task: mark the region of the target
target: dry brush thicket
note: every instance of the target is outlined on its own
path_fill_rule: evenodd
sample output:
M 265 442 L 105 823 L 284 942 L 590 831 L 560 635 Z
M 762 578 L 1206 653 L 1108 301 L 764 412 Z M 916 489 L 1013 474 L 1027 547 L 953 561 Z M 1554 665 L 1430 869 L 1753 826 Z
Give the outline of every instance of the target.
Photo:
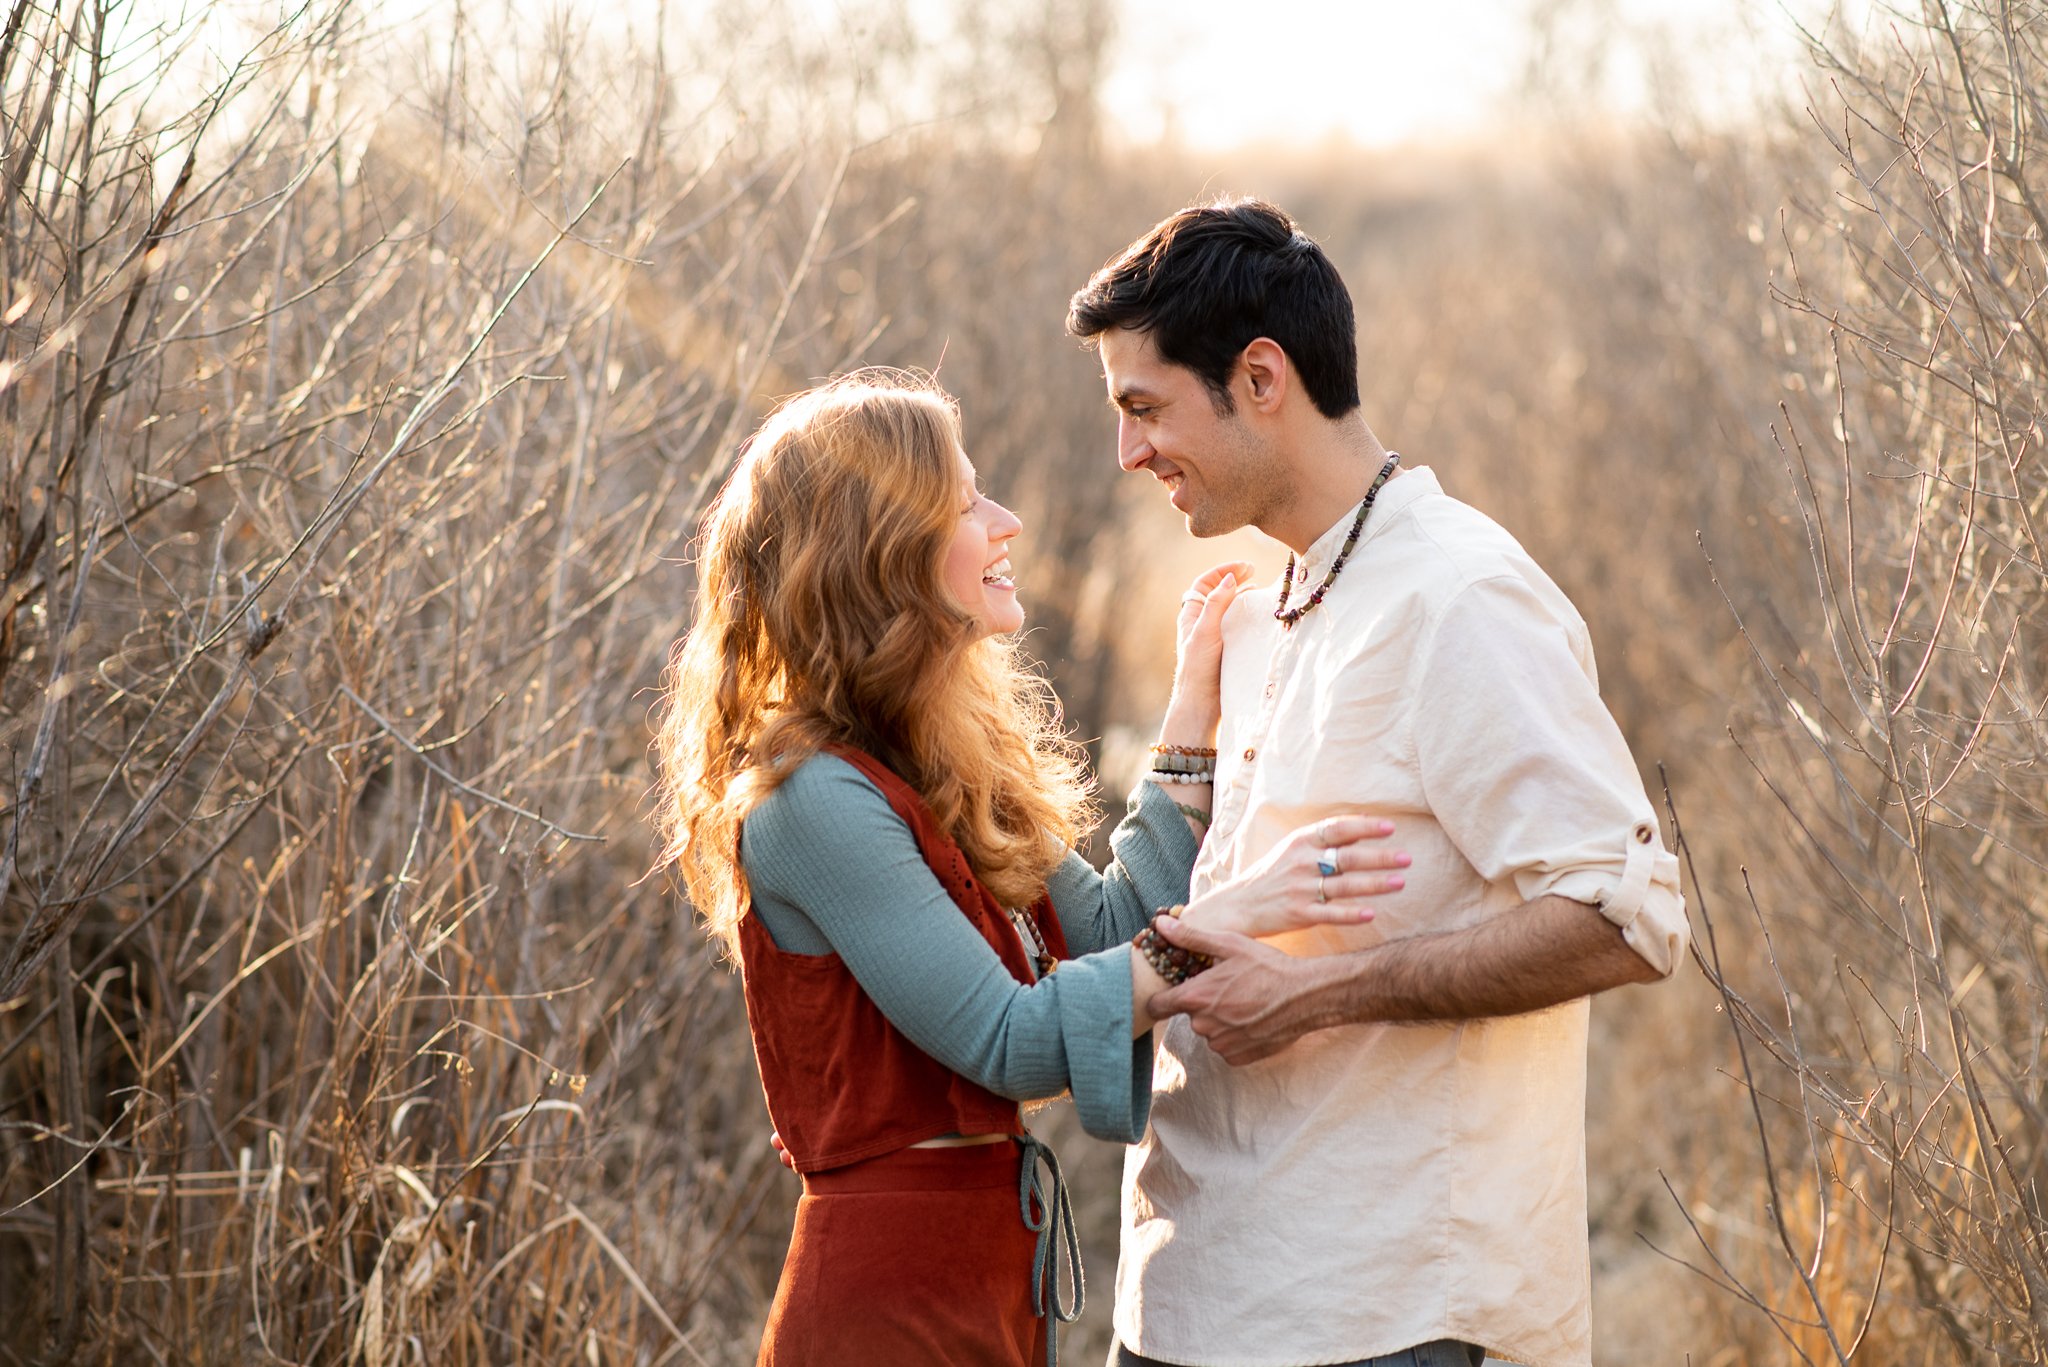
M 1499 512 L 1558 574 L 1593 621 L 1605 690 L 1644 761 L 1669 761 L 1705 982 L 1600 1002 L 1592 1129 L 1595 1228 L 1618 1361 L 1666 1346 L 1705 1362 L 1976 1362 L 2048 1360 L 2048 1264 L 2044 1264 L 2043 914 L 2048 912 L 2043 520 L 2048 498 L 2040 460 L 2048 179 L 2036 147 L 2047 67 L 2038 13 L 1994 2 L 1887 11 L 1865 34 L 1815 33 L 1805 109 L 1750 133 L 1582 144 L 1539 177 L 1496 181 L 1464 244 L 1502 284 L 1445 274 L 1422 287 L 1448 313 L 1443 345 L 1395 352 L 1383 398 L 1460 466 L 1469 496 Z M 1627 1261 L 1612 1234 L 1637 1235 L 1701 1274 L 1691 1290 Z
M 1586 610 L 1615 707 L 1644 759 L 1667 759 L 1694 870 L 1704 974 L 1601 1004 L 1591 1136 L 1605 1359 L 1967 1363 L 2048 1357 L 2042 1239 L 2043 577 L 2039 402 L 2048 178 L 2032 146 L 2044 69 L 2039 23 L 1996 3 L 1910 11 L 1862 48 L 1818 42 L 1811 118 L 1748 133 L 1589 140 L 1417 181 L 1397 162 L 1256 164 L 1224 187 L 1179 155 L 1105 152 L 1093 105 L 1109 39 L 1104 2 L 960 6 L 967 45 L 939 54 L 901 17 L 803 45 L 784 7 L 707 4 L 659 35 L 474 15 L 410 46 L 346 6 L 301 8 L 265 29 L 222 14 L 155 32 L 92 0 L 14 0 L 0 52 L 0 1360 L 746 1362 L 786 1234 L 791 1181 L 774 1166 L 732 981 L 646 870 L 647 694 L 686 608 L 694 514 L 765 401 L 858 358 L 934 367 L 965 402 L 971 452 L 1026 515 L 1035 641 L 1083 732 L 1144 720 L 1163 689 L 1160 660 L 1119 651 L 1165 550 L 1114 483 L 1094 368 L 1058 332 L 1064 295 L 1115 245 L 1204 188 L 1273 192 L 1329 244 L 1360 296 L 1367 406 L 1382 434 L 1519 532 Z M 1115 1155 L 1083 1150 L 1080 1196 L 1098 1293 L 1068 1352 L 1102 1351 Z
M 1706 1256 L 1706 1272 L 1767 1311 L 1778 1353 L 1814 1361 L 1977 1361 L 2048 1361 L 2048 1220 L 2040 1181 L 2048 1158 L 2044 917 L 2048 917 L 2048 554 L 2048 482 L 2042 467 L 2044 365 L 2048 365 L 2048 169 L 2041 150 L 2048 36 L 2032 6 L 1931 5 L 1862 39 L 1821 35 L 1814 55 L 1827 90 L 1812 111 L 1829 172 L 1799 187 L 1783 222 L 1785 262 L 1772 287 L 1787 351 L 1799 355 L 1773 435 L 1795 557 L 1773 587 L 1726 572 L 1731 612 L 1763 684 L 1759 714 L 1735 734 L 1778 838 L 1751 835 L 1746 868 L 1698 901 L 1705 958 L 1733 1029 L 1767 1181 L 1760 1217 L 1778 1257 L 1768 1273 Z M 1723 957 L 1735 937 L 1761 942 L 1768 975 Z M 1693 809 L 1694 829 L 1719 818 Z

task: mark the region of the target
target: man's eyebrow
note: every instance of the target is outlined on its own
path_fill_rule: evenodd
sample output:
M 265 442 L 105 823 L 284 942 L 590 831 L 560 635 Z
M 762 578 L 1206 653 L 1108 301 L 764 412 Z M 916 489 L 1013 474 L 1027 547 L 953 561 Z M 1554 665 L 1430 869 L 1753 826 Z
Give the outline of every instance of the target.
M 1110 406 L 1117 408 L 1127 408 L 1135 402 L 1148 401 L 1156 402 L 1157 396 L 1151 391 L 1141 386 L 1132 385 L 1117 389 L 1109 398 Z

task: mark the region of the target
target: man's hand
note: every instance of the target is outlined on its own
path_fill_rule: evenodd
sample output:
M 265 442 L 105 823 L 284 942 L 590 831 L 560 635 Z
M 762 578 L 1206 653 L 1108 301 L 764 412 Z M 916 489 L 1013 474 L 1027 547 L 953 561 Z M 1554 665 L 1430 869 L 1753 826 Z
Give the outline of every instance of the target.
M 1150 999 L 1147 1009 L 1154 1019 L 1186 1013 L 1199 1034 L 1231 1064 L 1267 1058 L 1307 1031 L 1343 1023 L 1465 1020 L 1521 1014 L 1661 975 L 1626 943 L 1622 931 L 1592 906 L 1559 896 L 1544 896 L 1460 930 L 1411 936 L 1343 954 L 1295 958 L 1240 936 L 1201 930 L 1167 916 L 1154 922 L 1166 940 L 1215 957 L 1215 966 Z
M 1152 995 L 1146 1009 L 1155 1020 L 1185 1013 L 1198 1034 L 1227 1062 L 1238 1065 L 1259 1061 L 1281 1051 L 1302 1034 L 1326 1022 L 1315 1020 L 1304 995 L 1318 980 L 1317 960 L 1289 956 L 1253 939 L 1228 932 L 1200 930 L 1172 917 L 1159 917 L 1154 924 L 1162 936 L 1173 943 L 1211 956 L 1217 963 L 1182 984 Z

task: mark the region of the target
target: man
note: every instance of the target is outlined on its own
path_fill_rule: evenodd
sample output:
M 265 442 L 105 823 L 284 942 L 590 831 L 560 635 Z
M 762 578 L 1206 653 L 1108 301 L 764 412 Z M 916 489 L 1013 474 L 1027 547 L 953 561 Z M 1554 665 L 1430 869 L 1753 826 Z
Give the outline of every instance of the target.
M 1311 930 L 1262 944 L 1160 921 L 1159 933 L 1218 962 L 1150 1003 L 1161 1029 L 1150 1130 L 1127 1160 L 1114 1363 L 1225 1367 L 1478 1363 L 1486 1353 L 1542 1367 L 1591 1359 L 1583 1130 L 1588 994 L 1672 972 L 1688 938 L 1676 868 L 1620 732 L 1600 700 L 1585 624 L 1562 593 L 1504 529 L 1443 492 L 1428 469 L 1400 470 L 1361 415 L 1351 299 L 1322 250 L 1271 204 L 1243 200 L 1187 210 L 1163 220 L 1074 295 L 1068 328 L 1098 349 L 1117 420 L 1120 466 L 1159 478 L 1196 537 L 1252 525 L 1290 547 L 1290 572 L 1279 586 L 1245 592 L 1227 617 L 1214 815 L 1193 876 L 1194 892 L 1237 874 L 1296 826 L 1360 808 L 1390 817 L 1412 860 L 1406 892 L 1382 901 L 1370 926 Z

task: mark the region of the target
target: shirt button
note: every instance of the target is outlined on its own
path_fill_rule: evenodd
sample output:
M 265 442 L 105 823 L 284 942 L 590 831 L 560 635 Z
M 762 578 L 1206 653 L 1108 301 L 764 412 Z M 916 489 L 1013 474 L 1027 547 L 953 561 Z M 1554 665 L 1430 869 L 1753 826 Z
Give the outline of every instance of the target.
M 1276 689 L 1276 685 L 1270 681 L 1264 686 L 1263 696 L 1269 700 L 1275 695 Z
M 1256 748 L 1248 747 L 1243 753 L 1243 760 L 1250 763 L 1256 759 Z

